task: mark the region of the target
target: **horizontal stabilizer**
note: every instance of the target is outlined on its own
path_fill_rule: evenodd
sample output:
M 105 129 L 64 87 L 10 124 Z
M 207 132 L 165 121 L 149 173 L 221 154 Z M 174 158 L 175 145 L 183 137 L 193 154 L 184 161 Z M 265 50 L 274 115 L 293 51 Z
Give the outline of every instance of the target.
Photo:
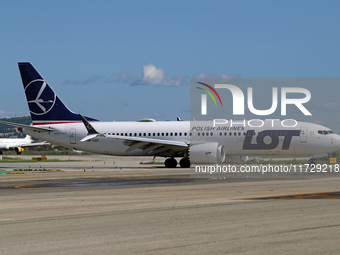
M 1 124 L 4 124 L 12 126 L 19 128 L 22 128 L 30 130 L 36 132 L 50 132 L 54 130 L 55 129 L 44 127 L 40 127 L 27 125 L 23 124 L 15 123 L 10 122 L 0 121 Z

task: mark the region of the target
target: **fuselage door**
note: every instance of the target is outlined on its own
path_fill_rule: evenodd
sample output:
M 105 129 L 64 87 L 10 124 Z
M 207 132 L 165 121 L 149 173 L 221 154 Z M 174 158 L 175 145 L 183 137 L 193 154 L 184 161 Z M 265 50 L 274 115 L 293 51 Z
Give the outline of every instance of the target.
M 72 128 L 74 129 L 70 129 L 69 138 L 70 144 L 76 144 L 76 129 Z
M 307 141 L 307 127 L 301 127 L 300 132 L 300 143 L 306 143 Z

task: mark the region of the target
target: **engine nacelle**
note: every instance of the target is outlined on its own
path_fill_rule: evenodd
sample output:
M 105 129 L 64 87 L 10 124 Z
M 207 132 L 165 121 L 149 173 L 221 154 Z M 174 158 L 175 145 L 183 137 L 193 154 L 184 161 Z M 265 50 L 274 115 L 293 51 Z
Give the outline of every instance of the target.
M 24 150 L 24 148 L 22 147 L 17 147 L 16 146 L 15 151 L 17 154 L 21 154 Z
M 191 145 L 189 150 L 190 162 L 193 163 L 206 163 L 221 164 L 224 162 L 225 158 L 225 152 L 224 145 L 214 142 L 209 142 L 207 143 L 206 143 Z

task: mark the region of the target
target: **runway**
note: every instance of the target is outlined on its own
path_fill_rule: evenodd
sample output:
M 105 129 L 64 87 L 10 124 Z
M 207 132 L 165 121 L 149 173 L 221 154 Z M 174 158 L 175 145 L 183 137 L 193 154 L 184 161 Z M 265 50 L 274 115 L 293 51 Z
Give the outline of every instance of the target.
M 340 173 L 324 174 L 311 173 L 303 174 L 269 175 L 249 174 L 231 174 L 225 178 L 216 178 L 204 176 L 193 178 L 190 174 L 190 170 L 178 168 L 170 170 L 160 165 L 146 165 L 139 162 L 151 160 L 143 158 L 127 158 L 96 156 L 76 157 L 80 161 L 20 163 L 0 163 L 0 169 L 7 170 L 18 168 L 50 168 L 63 170 L 63 172 L 12 174 L 0 174 L 0 254 L 129 254 L 133 253 L 166 254 L 227 254 L 271 254 L 275 253 L 316 254 L 339 254 L 340 245 L 337 239 L 340 231 L 339 200 L 340 182 Z

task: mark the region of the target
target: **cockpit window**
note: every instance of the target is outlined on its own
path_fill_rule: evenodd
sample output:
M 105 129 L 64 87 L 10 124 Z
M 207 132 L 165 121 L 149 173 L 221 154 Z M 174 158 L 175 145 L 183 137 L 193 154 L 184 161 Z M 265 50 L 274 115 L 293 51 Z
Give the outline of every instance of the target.
M 323 135 L 334 134 L 334 132 L 330 130 L 319 130 L 318 133 L 319 134 Z

